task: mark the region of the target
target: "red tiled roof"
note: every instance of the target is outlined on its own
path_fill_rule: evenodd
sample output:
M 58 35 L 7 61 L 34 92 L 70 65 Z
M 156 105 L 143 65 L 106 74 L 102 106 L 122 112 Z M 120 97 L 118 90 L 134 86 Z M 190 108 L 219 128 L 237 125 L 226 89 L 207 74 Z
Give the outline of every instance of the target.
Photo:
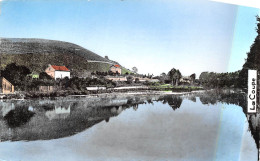
M 113 65 L 116 67 L 120 68 L 120 65 Z
M 69 69 L 64 66 L 59 66 L 51 65 L 55 70 L 60 71 L 71 71 Z

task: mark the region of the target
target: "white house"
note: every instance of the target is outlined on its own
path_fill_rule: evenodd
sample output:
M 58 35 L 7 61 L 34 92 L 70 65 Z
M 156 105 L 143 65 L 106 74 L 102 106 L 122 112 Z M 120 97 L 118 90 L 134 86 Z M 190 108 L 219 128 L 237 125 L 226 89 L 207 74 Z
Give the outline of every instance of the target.
M 70 80 L 70 70 L 64 66 L 49 65 L 48 68 L 46 68 L 45 72 L 53 78 L 55 79 L 59 78 L 63 79 L 62 78 L 68 77 Z

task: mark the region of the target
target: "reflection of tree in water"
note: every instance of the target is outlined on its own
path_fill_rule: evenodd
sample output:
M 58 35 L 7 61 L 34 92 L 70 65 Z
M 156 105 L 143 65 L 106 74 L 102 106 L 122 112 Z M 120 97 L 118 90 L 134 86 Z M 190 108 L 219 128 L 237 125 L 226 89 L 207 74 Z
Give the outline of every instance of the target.
M 249 126 L 249 130 L 250 130 L 253 137 L 255 141 L 257 147 L 259 150 L 259 131 L 260 133 L 259 129 L 259 125 L 257 125 L 258 121 L 257 123 L 253 118 L 252 120 L 252 115 L 247 115 L 249 116 L 248 120 Z
M 168 95 L 166 96 L 165 96 L 159 99 L 159 101 L 160 101 L 164 104 L 168 103 L 172 108 L 174 110 L 175 110 L 181 106 L 182 102 L 183 101 L 181 97 L 173 95 Z
M 32 116 L 33 118 L 34 112 L 29 111 L 28 108 L 24 107 L 18 107 L 13 110 L 9 111 L 4 117 L 4 119 L 9 127 L 12 128 L 20 127 L 22 125 L 26 124 L 31 118 Z
M 133 108 L 136 112 L 138 109 L 138 104 L 134 104 L 136 105 L 133 105 Z
M 118 115 L 125 109 L 132 107 L 136 109 L 139 103 L 144 103 L 144 99 L 141 99 L 132 97 L 127 99 L 127 102 L 121 101 L 127 98 L 113 98 L 113 103 L 106 104 L 106 103 L 95 101 L 94 99 L 77 101 L 48 101 L 39 103 L 38 101 L 29 104 L 34 107 L 34 114 L 26 108 L 22 108 L 16 107 L 15 110 L 10 111 L 4 118 L 0 119 L 0 123 L 4 123 L 4 126 L 0 126 L 0 139 L 3 141 L 10 140 L 14 141 L 19 140 L 46 140 L 60 138 L 70 136 L 83 131 L 103 121 L 109 122 L 110 118 Z M 71 112 L 65 117 L 55 117 L 58 115 L 63 115 L 67 114 L 66 111 Z M 9 132 L 11 133 L 6 133 L 10 127 L 17 127 L 13 130 Z M 52 116 L 51 119 L 48 117 L 51 112 Z M 25 107 L 29 106 L 27 103 Z
M 259 150 L 259 142 L 260 134 L 259 123 L 258 121 L 260 116 L 259 114 L 253 115 L 251 115 L 247 114 L 247 94 L 231 90 L 224 90 L 220 91 L 212 91 L 200 94 L 195 94 L 195 95 L 200 97 L 201 102 L 204 104 L 213 104 L 213 105 L 219 102 L 222 103 L 230 104 L 234 104 L 240 106 L 247 117 L 248 118 L 249 128 L 254 139 L 257 147 Z
M 154 105 L 153 104 L 153 103 L 152 99 L 147 99 L 147 103 L 150 104 Z
M 57 106 L 60 102 L 55 101 L 41 104 L 41 105 L 37 102 L 33 104 L 35 114 L 33 115 L 31 111 L 28 111 L 28 108 L 20 108 L 16 107 L 15 110 L 11 111 L 4 117 L 4 121 L 2 121 L 7 123 L 7 127 L 1 127 L 0 133 L 2 140 L 9 140 L 7 134 L 1 132 L 2 131 L 8 131 L 8 127 L 17 127 L 12 134 L 12 140 L 25 140 L 52 139 L 65 137 L 70 136 L 83 131 L 103 121 L 109 122 L 110 119 L 120 114 L 124 110 L 128 108 L 132 108 L 137 111 L 139 104 L 149 103 L 153 103 L 155 101 L 160 101 L 165 104 L 169 104 L 172 108 L 174 110 L 180 107 L 183 101 L 182 97 L 174 95 L 168 95 L 164 96 L 153 97 L 143 96 L 134 96 L 125 98 L 113 98 L 114 103 L 106 104 L 103 102 L 92 100 L 86 100 L 67 102 L 62 102 L 61 107 L 70 107 L 70 115 L 63 119 L 59 119 L 59 118 L 51 120 L 46 117 L 46 112 L 51 111 Z M 217 102 L 223 102 L 227 103 L 236 104 L 246 109 L 246 97 L 244 98 L 243 94 L 229 92 L 219 93 L 214 92 L 210 93 L 202 94 L 198 93 L 188 97 L 192 100 L 196 100 L 196 97 L 199 97 L 203 104 L 214 104 Z M 13 115 L 16 119 L 12 120 Z M 20 120 L 16 122 L 14 120 Z M 21 110 L 21 112 L 17 111 Z M 1 124 L 1 117 L 0 122 Z
M 215 105 L 217 103 L 217 99 L 214 97 L 200 97 L 200 102 L 201 100 L 202 104 L 210 104 Z
M 242 107 L 245 114 L 247 106 L 247 98 L 245 94 L 243 93 L 236 92 L 231 90 L 225 90 L 221 91 L 211 91 L 203 93 L 201 93 L 193 94 L 199 97 L 202 104 L 209 104 L 214 105 L 219 102 L 222 103 L 230 104 L 234 104 Z
M 196 97 L 194 96 L 190 96 L 192 97 L 187 98 L 193 102 L 196 102 Z

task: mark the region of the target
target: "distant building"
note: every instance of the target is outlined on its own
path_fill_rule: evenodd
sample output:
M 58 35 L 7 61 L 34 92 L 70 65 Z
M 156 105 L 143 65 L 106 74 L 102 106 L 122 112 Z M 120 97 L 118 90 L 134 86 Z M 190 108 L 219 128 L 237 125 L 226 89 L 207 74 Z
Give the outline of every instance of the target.
M 181 76 L 179 83 L 182 85 L 193 85 L 195 80 L 194 77 L 190 76 L 183 76 L 182 78 Z
M 70 78 L 70 70 L 64 66 L 49 65 L 48 68 L 46 68 L 45 72 L 53 78 L 55 79 L 59 78 L 61 79 L 66 77 Z
M 99 87 L 86 87 L 87 90 L 92 91 L 102 90 L 106 90 L 106 87 L 101 87 L 97 86 Z
M 191 78 L 188 76 L 184 76 L 180 78 L 180 83 L 186 84 L 190 84 L 191 82 Z
M 54 92 L 54 86 L 39 86 L 39 91 L 45 93 L 49 93 Z
M 14 85 L 8 81 L 8 80 L 3 77 L 0 77 L 0 93 L 7 94 L 14 93 Z
M 110 71 L 114 73 L 117 73 L 117 71 L 120 75 L 121 73 L 121 69 L 120 65 L 116 65 L 118 64 L 110 66 Z
M 108 76 L 104 77 L 108 80 L 111 80 L 115 82 L 118 81 L 124 81 L 122 82 L 127 81 L 126 77 L 122 77 L 118 76 L 120 77 L 112 76 Z

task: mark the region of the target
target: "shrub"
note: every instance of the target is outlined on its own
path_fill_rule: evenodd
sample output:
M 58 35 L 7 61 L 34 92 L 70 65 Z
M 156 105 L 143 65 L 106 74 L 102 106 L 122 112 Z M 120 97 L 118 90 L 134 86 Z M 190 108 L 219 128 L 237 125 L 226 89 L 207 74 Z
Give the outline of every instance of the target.
M 140 83 L 140 82 L 139 78 L 135 78 L 135 83 Z
M 133 77 L 132 76 L 128 76 L 127 79 L 127 83 L 130 84 L 133 82 Z

